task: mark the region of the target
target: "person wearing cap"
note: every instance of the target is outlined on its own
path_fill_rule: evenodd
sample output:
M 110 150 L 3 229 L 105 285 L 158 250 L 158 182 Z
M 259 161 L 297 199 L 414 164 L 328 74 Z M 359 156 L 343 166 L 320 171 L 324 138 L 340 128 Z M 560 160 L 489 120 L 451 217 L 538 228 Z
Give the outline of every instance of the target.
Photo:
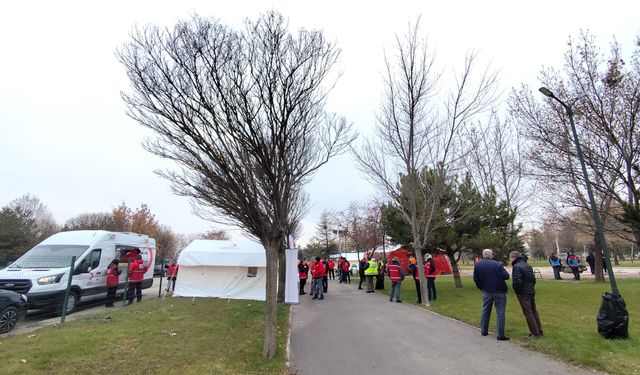
M 389 301 L 392 302 L 395 293 L 396 302 L 401 303 L 402 301 L 400 298 L 401 287 L 401 283 L 404 278 L 404 272 L 402 267 L 399 262 L 399 257 L 394 257 L 391 263 L 386 266 L 386 272 L 390 279 L 391 285 L 389 297 Z
M 540 338 L 543 334 L 542 328 L 535 302 L 535 288 L 536 280 L 532 268 L 523 258 L 520 252 L 514 251 L 510 253 L 510 259 L 512 263 L 512 287 L 517 297 L 528 325 L 530 332 L 528 338 Z
M 105 307 L 109 308 L 114 307 L 113 303 L 115 299 L 116 292 L 119 281 L 119 275 L 121 274 L 121 270 L 118 268 L 119 262 L 117 259 L 113 259 L 107 268 L 106 284 L 107 286 L 107 299 Z
M 427 253 L 425 257 L 426 258 L 426 262 L 424 266 L 424 270 L 427 283 L 427 294 L 429 302 L 436 299 L 436 294 L 435 279 L 437 275 L 437 271 L 435 262 L 431 254 Z
M 477 288 L 482 291 L 483 303 L 480 326 L 482 336 L 488 336 L 488 328 L 492 310 L 492 306 L 495 305 L 497 320 L 497 329 L 498 333 L 497 340 L 510 340 L 505 334 L 505 323 L 506 293 L 508 289 L 506 282 L 510 277 L 509 273 L 505 270 L 501 263 L 493 260 L 493 253 L 491 249 L 485 249 L 482 253 L 483 259 L 478 262 L 474 265 L 473 278 Z

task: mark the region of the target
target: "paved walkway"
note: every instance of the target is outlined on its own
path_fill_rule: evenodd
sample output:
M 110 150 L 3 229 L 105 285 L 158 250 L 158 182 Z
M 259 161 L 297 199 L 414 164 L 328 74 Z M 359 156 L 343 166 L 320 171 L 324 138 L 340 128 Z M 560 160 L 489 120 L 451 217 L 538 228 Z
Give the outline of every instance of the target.
M 524 349 L 515 343 L 497 341 L 494 333 L 482 338 L 478 329 L 431 312 L 409 303 L 390 303 L 386 294 L 381 293 L 367 294 L 362 290 L 357 290 L 357 284 L 339 284 L 335 281 L 330 281 L 329 292 L 322 301 L 312 299 L 307 295 L 301 296 L 301 303 L 292 307 L 291 336 L 291 369 L 302 375 L 353 374 L 381 375 L 398 374 L 406 375 L 417 374 L 510 374 L 595 374 L 595 371 L 575 368 L 541 354 Z

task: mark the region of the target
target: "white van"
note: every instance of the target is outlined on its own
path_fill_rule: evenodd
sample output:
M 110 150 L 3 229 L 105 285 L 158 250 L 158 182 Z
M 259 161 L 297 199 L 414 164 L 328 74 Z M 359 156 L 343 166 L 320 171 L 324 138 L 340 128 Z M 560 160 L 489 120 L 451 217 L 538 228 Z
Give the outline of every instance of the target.
M 82 230 L 57 233 L 38 244 L 5 269 L 0 270 L 0 287 L 18 292 L 27 296 L 29 309 L 57 308 L 58 313 L 62 311 L 64 296 L 67 284 L 72 257 L 76 256 L 70 293 L 67 302 L 67 313 L 72 312 L 80 300 L 98 299 L 106 296 L 106 268 L 112 260 L 119 259 L 122 271 L 118 289 L 124 289 L 128 261 L 135 257 L 134 249 L 139 249 L 145 265 L 150 267 L 144 275 L 143 288 L 151 288 L 153 281 L 153 266 L 155 258 L 155 240 L 145 235 L 97 230 Z

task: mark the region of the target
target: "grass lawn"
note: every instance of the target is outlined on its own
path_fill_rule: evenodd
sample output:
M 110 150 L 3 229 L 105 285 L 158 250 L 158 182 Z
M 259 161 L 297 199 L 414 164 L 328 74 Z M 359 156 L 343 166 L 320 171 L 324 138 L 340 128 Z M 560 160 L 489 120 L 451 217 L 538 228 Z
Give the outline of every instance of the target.
M 609 290 L 610 284 L 591 281 L 568 281 L 538 280 L 536 287 L 536 303 L 544 331 L 544 338 L 532 341 L 523 339 L 529 332 L 517 299 L 511 290 L 511 282 L 508 280 L 510 291 L 507 298 L 508 302 L 506 312 L 506 333 L 521 344 L 534 350 L 546 353 L 561 360 L 602 370 L 615 374 L 640 374 L 640 327 L 635 323 L 640 316 L 640 279 L 618 279 L 618 286 L 622 295 L 625 299 L 630 318 L 629 340 L 606 340 L 597 333 L 596 317 L 600 306 L 602 293 Z M 463 277 L 464 288 L 456 290 L 451 276 L 441 276 L 436 280 L 437 298 L 430 309 L 443 315 L 457 319 L 479 327 L 482 299 L 480 291 L 476 288 L 471 277 Z M 403 300 L 407 302 L 416 302 L 416 296 L 413 280 L 407 279 L 402 285 Z M 495 332 L 495 311 L 493 312 L 490 330 Z
M 8 337 L 0 341 L 1 364 L 0 374 L 107 374 L 111 373 L 136 374 L 286 374 L 285 361 L 285 344 L 288 322 L 288 307 L 284 306 L 279 309 L 278 353 L 272 360 L 263 360 L 261 356 L 264 333 L 264 303 L 255 301 L 244 301 L 212 299 L 197 299 L 192 306 L 191 298 L 171 298 L 164 301 L 158 299 L 150 300 L 125 308 L 111 311 L 65 323 L 64 326 L 47 327 L 29 334 Z

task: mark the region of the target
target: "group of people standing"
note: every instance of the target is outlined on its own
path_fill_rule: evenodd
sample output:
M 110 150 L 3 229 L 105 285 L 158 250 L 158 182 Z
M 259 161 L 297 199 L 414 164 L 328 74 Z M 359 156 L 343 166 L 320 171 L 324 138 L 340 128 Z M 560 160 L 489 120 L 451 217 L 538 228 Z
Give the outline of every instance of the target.
M 299 295 L 306 295 L 305 288 L 310 272 L 312 280 L 310 293 L 314 299 L 324 299 L 324 295 L 328 290 L 328 279 L 335 279 L 334 273 L 337 267 L 338 271 L 339 283 L 351 283 L 351 265 L 346 257 L 339 257 L 337 263 L 332 259 L 316 257 L 312 264 L 306 258 L 298 259 Z M 366 293 L 374 293 L 376 289 L 384 289 L 384 275 L 388 276 L 391 282 L 391 288 L 389 296 L 390 301 L 402 302 L 400 295 L 401 283 L 405 278 L 405 271 L 398 258 L 394 257 L 388 265 L 374 257 L 369 258 L 365 255 L 359 262 L 359 271 L 360 281 L 357 289 L 363 290 L 362 284 L 366 282 Z M 437 269 L 431 254 L 426 254 L 423 264 L 423 268 L 427 281 L 427 294 L 429 300 L 435 300 L 437 296 L 435 281 Z M 410 257 L 408 275 L 412 276 L 416 284 L 417 296 L 417 302 L 422 303 L 418 266 L 415 257 Z
M 488 336 L 488 328 L 493 306 L 495 306 L 497 318 L 497 340 L 510 340 L 505 334 L 505 322 L 506 294 L 508 289 L 506 281 L 511 277 L 500 262 L 493 260 L 493 252 L 489 248 L 482 251 L 482 259 L 474 265 L 473 279 L 477 287 L 482 291 L 483 302 L 480 326 L 482 336 Z M 535 301 L 535 288 L 536 280 L 531 266 L 526 262 L 521 253 L 514 251 L 509 254 L 512 265 L 512 286 L 522 310 L 530 332 L 527 338 L 536 339 L 543 336 L 543 332 Z
M 142 301 L 142 284 L 144 280 L 144 275 L 149 268 L 144 263 L 139 249 L 135 248 L 127 254 L 128 272 L 128 281 L 129 285 L 126 293 L 127 305 L 133 304 L 134 297 L 138 303 Z M 115 298 L 122 271 L 119 267 L 120 261 L 114 258 L 107 267 L 106 275 L 107 297 L 105 307 L 110 308 L 114 307 Z M 179 266 L 174 259 L 167 267 L 167 274 L 168 283 L 167 290 L 175 290 L 175 285 Z

